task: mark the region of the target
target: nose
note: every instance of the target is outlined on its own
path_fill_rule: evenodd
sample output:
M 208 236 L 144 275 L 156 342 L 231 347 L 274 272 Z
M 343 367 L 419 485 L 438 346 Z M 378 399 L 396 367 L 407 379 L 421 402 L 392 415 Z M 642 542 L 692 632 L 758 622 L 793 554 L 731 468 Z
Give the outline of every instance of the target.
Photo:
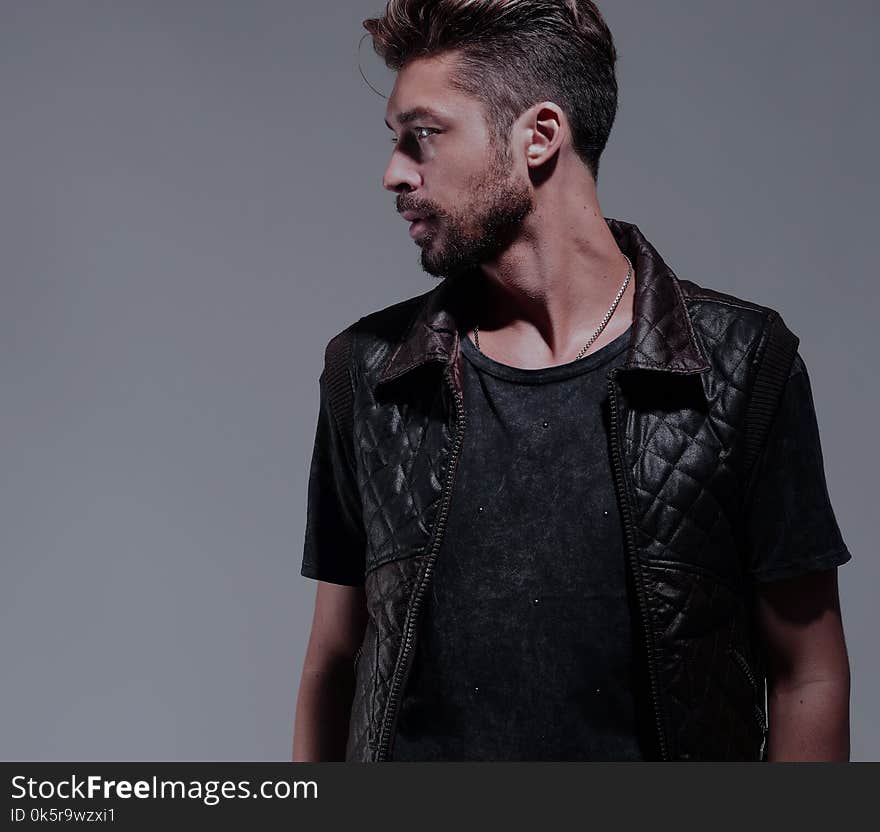
M 421 179 L 412 161 L 408 159 L 406 155 L 395 148 L 390 160 L 385 170 L 382 181 L 383 187 L 391 192 L 399 192 L 404 185 L 409 190 L 416 190 L 421 185 Z

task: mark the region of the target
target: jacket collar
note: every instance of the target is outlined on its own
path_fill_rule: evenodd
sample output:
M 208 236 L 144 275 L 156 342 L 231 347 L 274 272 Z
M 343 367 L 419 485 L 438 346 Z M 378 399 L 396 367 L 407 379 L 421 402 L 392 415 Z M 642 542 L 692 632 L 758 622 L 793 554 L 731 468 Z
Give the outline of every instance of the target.
M 612 218 L 605 219 L 619 247 L 630 259 L 634 268 L 635 290 L 632 329 L 624 369 L 658 370 L 678 374 L 690 374 L 702 372 L 711 366 L 703 354 L 696 339 L 678 279 L 636 225 Z M 452 364 L 453 383 L 460 385 L 458 354 L 460 333 L 468 331 L 473 325 L 469 320 L 472 305 L 467 304 L 464 290 L 471 274 L 453 278 L 446 277 L 437 288 L 427 293 L 402 341 L 392 351 L 379 374 L 377 385 L 390 381 L 427 362 L 442 361 Z

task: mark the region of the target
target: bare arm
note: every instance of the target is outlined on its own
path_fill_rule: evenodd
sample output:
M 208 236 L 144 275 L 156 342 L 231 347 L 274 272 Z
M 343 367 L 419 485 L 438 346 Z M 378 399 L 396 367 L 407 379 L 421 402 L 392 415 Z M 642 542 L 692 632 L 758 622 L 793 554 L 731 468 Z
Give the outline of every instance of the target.
M 367 618 L 366 602 L 363 587 L 346 586 L 318 581 L 312 625 L 299 687 L 294 730 L 292 761 L 298 762 L 343 761 L 354 689 L 353 659 L 362 640 Z
M 836 568 L 780 581 L 758 584 L 758 619 L 768 656 L 768 761 L 848 761 L 850 752 L 849 717 L 850 671 L 841 618 Z

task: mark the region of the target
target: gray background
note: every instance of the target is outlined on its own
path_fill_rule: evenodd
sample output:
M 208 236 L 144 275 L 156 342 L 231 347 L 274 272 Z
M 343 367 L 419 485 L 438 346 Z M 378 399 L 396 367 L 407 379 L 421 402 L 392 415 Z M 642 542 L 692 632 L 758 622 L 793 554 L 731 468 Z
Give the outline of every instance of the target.
M 323 347 L 333 334 L 363 314 L 433 287 L 380 179 L 392 148 L 383 121 L 385 101 L 364 84 L 356 65 L 362 19 L 382 10 L 381 0 L 206 2 L 5 2 L 0 7 L 0 252 L 0 327 L 2 580 L 0 584 L 0 660 L 3 670 L 0 753 L 6 760 L 288 760 L 295 700 L 316 584 L 298 575 Z M 599 172 L 602 213 L 637 223 L 681 277 L 776 307 L 797 335 L 811 376 L 832 502 L 854 559 L 840 570 L 841 592 L 853 674 L 853 760 L 880 759 L 880 725 L 871 710 L 880 699 L 874 594 L 880 571 L 871 539 L 876 478 L 877 185 L 877 5 L 871 0 L 836 3 L 609 0 L 601 4 L 619 48 L 620 112 Z M 385 93 L 394 81 L 364 41 L 361 53 L 365 75 Z

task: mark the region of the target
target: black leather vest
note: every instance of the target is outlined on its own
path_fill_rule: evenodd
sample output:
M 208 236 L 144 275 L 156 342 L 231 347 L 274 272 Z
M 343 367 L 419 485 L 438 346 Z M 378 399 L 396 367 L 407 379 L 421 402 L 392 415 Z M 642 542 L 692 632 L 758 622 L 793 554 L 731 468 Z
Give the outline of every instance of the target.
M 775 361 L 777 377 L 784 379 L 794 352 L 776 353 L 766 345 L 772 329 L 782 329 L 798 344 L 775 310 L 678 279 L 635 225 L 608 218 L 609 228 L 635 267 L 634 323 L 625 364 L 607 375 L 612 417 L 611 465 L 623 520 L 629 583 L 639 603 L 637 658 L 649 717 L 644 740 L 648 757 L 663 760 L 766 760 L 765 660 L 754 626 L 754 585 L 747 571 L 740 519 L 749 483 L 748 405 L 756 390 L 756 369 L 761 362 Z M 383 761 L 391 755 L 399 706 L 417 641 L 422 604 L 445 529 L 456 466 L 465 430 L 458 335 L 471 327 L 462 279 L 445 279 L 431 291 L 363 317 L 328 343 L 328 355 L 344 349 L 354 401 L 348 426 L 366 537 L 366 599 L 370 617 L 355 662 L 356 682 L 346 752 L 348 761 Z

